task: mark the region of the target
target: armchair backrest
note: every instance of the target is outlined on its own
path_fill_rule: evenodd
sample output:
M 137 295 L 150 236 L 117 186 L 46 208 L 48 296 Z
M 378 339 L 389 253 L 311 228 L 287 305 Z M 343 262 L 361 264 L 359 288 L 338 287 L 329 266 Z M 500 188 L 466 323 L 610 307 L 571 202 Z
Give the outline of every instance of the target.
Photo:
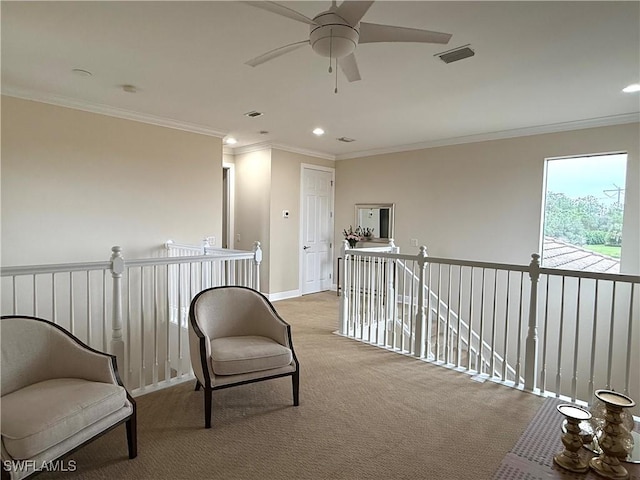
M 263 295 L 256 291 L 245 287 L 215 287 L 202 292 L 194 299 L 191 307 L 193 316 L 190 320 L 195 322 L 200 330 L 211 339 L 222 337 L 249 335 L 260 335 L 271 337 L 270 325 L 263 321 L 265 314 L 270 315 L 275 312 L 271 304 Z
M 77 377 L 84 378 L 83 370 L 90 369 L 90 365 L 77 365 L 78 361 L 74 354 L 78 349 L 87 347 L 60 327 L 46 320 L 25 316 L 6 316 L 1 319 L 0 324 L 1 352 L 0 393 L 5 395 L 29 385 L 50 379 L 66 377 Z M 74 370 L 74 374 L 69 373 Z

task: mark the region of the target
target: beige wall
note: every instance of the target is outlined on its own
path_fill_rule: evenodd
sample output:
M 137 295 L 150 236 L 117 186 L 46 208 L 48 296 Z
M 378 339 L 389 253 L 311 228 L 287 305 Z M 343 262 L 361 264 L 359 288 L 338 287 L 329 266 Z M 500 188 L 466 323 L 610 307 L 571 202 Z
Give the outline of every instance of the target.
M 402 252 L 417 252 L 417 248 L 410 246 L 410 239 L 417 239 L 419 245 L 426 245 L 430 256 L 513 263 L 528 263 L 531 254 L 540 250 L 544 158 L 616 151 L 628 151 L 624 244 L 621 268 L 626 273 L 640 273 L 640 163 L 639 152 L 640 136 L 639 123 L 450 146 L 340 161 L 336 162 L 336 241 L 342 241 L 342 228 L 354 223 L 354 203 L 395 203 L 395 239 Z
M 235 235 L 234 248 L 242 250 L 252 250 L 255 241 L 260 241 L 263 252 L 263 260 L 261 265 L 260 288 L 261 292 L 269 292 L 270 240 L 270 221 L 271 169 L 271 149 L 265 149 L 235 156 Z
M 301 181 L 301 164 L 308 164 L 334 168 L 335 162 L 281 150 L 272 149 L 272 166 L 271 223 L 271 244 L 270 255 L 271 261 L 270 280 L 271 292 L 289 292 L 300 289 L 299 279 L 300 229 L 301 213 L 300 209 Z M 283 218 L 282 210 L 289 210 L 290 214 L 288 219 Z
M 222 139 L 4 96 L 2 100 L 2 181 L 2 265 L 11 265 L 108 260 L 112 245 L 121 245 L 125 256 L 131 258 L 152 256 L 168 238 L 179 242 L 199 244 L 206 235 L 221 236 Z
M 265 149 L 236 155 L 234 159 L 235 165 L 235 233 L 240 235 L 241 241 L 235 243 L 235 248 L 246 250 L 251 248 L 255 240 L 260 240 L 263 250 L 263 263 L 261 267 L 261 291 L 271 294 L 285 294 L 299 291 L 299 262 L 300 192 L 301 165 L 305 163 L 333 167 L 335 162 L 300 154 L 266 147 Z M 289 219 L 283 219 L 282 210 L 289 210 L 290 214 Z

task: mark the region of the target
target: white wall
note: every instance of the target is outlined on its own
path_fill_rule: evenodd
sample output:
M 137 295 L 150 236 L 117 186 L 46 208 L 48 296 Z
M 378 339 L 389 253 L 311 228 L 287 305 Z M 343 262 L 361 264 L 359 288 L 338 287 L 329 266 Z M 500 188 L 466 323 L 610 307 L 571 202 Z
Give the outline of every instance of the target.
M 2 208 L 2 266 L 15 265 L 108 260 L 112 245 L 121 245 L 126 258 L 150 257 L 168 239 L 186 243 L 200 243 L 205 235 L 221 236 L 222 139 L 4 96 L 2 100 Z
M 395 203 L 395 239 L 402 252 L 417 252 L 416 247 L 410 247 L 410 239 L 417 239 L 419 245 L 426 245 L 430 256 L 524 264 L 529 262 L 531 253 L 540 251 L 544 158 L 619 151 L 628 151 L 628 163 L 621 270 L 625 273 L 640 273 L 640 132 L 638 123 L 441 147 L 340 161 L 336 162 L 336 241 L 342 241 L 341 230 L 354 222 L 354 203 Z

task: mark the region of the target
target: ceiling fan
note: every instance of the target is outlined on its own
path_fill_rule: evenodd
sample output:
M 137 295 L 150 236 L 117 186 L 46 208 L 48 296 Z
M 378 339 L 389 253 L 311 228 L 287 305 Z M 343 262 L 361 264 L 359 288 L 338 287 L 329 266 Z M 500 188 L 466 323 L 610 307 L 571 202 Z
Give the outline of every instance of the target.
M 361 80 L 354 52 L 358 44 L 380 42 L 411 42 L 447 44 L 451 38 L 451 34 L 418 29 L 369 23 L 360 21 L 375 1 L 345 0 L 338 6 L 334 0 L 329 10 L 320 13 L 311 19 L 296 11 L 278 3 L 269 1 L 249 1 L 245 3 L 297 21 L 310 24 L 309 39 L 286 45 L 267 52 L 245 63 L 253 67 L 310 44 L 313 51 L 321 56 L 330 58 L 329 72 L 332 72 L 331 59 L 336 60 L 349 82 Z

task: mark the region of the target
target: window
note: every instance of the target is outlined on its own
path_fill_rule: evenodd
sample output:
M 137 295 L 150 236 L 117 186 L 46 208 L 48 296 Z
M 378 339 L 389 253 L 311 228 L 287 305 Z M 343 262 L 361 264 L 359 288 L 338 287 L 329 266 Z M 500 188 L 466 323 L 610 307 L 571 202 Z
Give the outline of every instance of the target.
M 623 153 L 565 158 L 547 159 L 545 173 L 545 195 L 543 229 L 542 266 L 576 270 L 615 273 L 619 272 L 619 262 L 622 246 L 622 234 L 626 167 L 627 155 Z

